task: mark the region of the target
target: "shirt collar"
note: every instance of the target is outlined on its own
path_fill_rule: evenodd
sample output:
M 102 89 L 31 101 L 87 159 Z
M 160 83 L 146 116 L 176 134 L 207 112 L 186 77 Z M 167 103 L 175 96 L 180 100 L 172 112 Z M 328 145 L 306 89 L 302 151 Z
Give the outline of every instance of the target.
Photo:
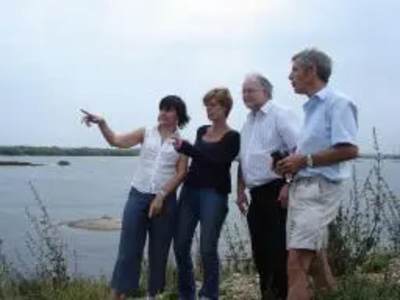
M 330 92 L 330 88 L 327 86 L 326 86 L 320 90 L 311 97 L 310 99 L 315 98 L 315 99 L 324 100 L 329 97 Z
M 305 102 L 303 106 L 305 108 L 309 107 L 311 104 L 319 100 L 319 101 L 323 101 L 327 99 L 331 91 L 330 87 L 326 86 L 325 86 L 308 99 L 309 100 Z
M 253 117 L 253 118 L 257 116 L 258 115 L 267 115 L 267 114 L 271 109 L 273 105 L 272 100 L 272 99 L 268 100 L 267 100 L 260 109 L 254 112 L 255 111 L 251 111 L 249 114 L 249 117 Z
M 273 104 L 271 99 L 267 101 L 266 100 L 266 104 L 265 102 L 264 104 L 260 109 L 261 112 L 266 115 L 271 109 Z

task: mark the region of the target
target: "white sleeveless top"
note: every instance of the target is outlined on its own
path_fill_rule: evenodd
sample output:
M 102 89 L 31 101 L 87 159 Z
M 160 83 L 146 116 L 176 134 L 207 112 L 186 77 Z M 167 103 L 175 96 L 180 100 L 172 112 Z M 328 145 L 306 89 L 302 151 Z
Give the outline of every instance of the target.
M 176 152 L 173 146 L 171 138 L 166 139 L 163 144 L 157 127 L 152 128 L 145 128 L 144 139 L 141 148 L 138 164 L 133 177 L 132 186 L 142 193 L 158 193 L 166 182 L 170 180 L 176 173 L 176 164 L 180 154 Z

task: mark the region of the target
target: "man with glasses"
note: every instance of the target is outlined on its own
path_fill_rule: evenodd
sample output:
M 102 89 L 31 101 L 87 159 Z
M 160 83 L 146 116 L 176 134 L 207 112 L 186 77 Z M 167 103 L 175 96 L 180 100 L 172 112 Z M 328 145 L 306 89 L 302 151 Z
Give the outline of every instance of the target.
M 280 197 L 281 189 L 286 182 L 272 170 L 272 164 L 271 153 L 278 151 L 292 152 L 295 148 L 297 141 L 297 119 L 291 111 L 278 105 L 272 99 L 273 86 L 265 77 L 259 74 L 252 74 L 247 76 L 242 86 L 243 100 L 250 112 L 241 132 L 241 141 L 240 160 L 237 189 L 237 203 L 240 210 L 244 215 L 247 211 L 247 218 L 251 239 L 253 258 L 260 277 L 260 287 L 263 300 L 276 299 L 286 299 L 287 291 L 287 272 L 286 267 L 287 259 L 285 227 L 287 210 L 285 197 Z M 245 190 L 250 190 L 251 201 L 249 206 Z

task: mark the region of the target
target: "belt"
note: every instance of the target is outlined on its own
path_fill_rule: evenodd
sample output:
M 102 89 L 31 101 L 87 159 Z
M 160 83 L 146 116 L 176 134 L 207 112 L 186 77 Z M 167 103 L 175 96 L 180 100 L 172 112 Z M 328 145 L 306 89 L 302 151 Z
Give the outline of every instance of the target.
M 256 192 L 265 188 L 268 188 L 269 186 L 273 186 L 277 184 L 282 184 L 284 183 L 284 179 L 280 178 L 275 178 L 277 179 L 272 179 L 272 180 L 264 184 L 254 187 L 250 189 L 250 193 L 256 193 Z

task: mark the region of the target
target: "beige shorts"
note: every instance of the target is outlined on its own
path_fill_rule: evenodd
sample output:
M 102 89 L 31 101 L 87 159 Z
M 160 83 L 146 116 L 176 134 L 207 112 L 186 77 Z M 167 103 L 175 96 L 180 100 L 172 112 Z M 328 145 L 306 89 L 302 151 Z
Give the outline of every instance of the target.
M 300 178 L 294 181 L 290 187 L 287 224 L 287 249 L 300 249 L 319 250 L 327 247 L 328 239 L 328 225 L 336 218 L 340 206 L 344 198 L 347 195 L 346 182 L 332 182 L 320 177 L 311 177 L 309 178 Z

